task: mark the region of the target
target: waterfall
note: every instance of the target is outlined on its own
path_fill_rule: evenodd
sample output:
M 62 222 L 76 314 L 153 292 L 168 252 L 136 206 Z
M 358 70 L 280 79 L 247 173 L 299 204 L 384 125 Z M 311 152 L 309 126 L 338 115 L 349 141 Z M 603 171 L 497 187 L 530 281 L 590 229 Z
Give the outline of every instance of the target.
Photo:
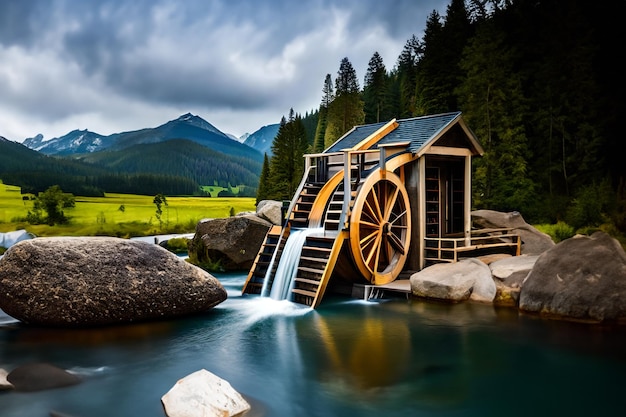
M 285 300 L 289 298 L 298 267 L 302 248 L 308 236 L 319 234 L 323 234 L 323 228 L 309 228 L 305 229 L 292 229 L 282 251 L 277 269 L 271 286 L 271 290 L 267 289 L 272 267 L 271 264 L 266 274 L 261 295 L 267 297 L 278 300 Z

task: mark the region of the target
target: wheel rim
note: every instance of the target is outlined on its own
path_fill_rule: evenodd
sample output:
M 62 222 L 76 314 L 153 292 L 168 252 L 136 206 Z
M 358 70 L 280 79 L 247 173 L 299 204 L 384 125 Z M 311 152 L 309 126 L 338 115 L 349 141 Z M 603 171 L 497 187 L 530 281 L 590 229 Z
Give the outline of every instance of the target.
M 391 172 L 377 171 L 368 177 L 361 187 L 354 204 L 350 220 L 350 244 L 353 258 L 358 269 L 367 280 L 376 285 L 385 284 L 394 281 L 403 268 L 409 250 L 411 230 L 410 207 L 407 192 L 399 177 Z

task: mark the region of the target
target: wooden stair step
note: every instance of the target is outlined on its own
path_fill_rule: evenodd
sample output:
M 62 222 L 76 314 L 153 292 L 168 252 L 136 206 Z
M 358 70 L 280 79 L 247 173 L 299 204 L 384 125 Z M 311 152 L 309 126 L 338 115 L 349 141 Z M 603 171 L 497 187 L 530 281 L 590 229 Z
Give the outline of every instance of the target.
M 326 263 L 328 258 L 326 257 L 317 257 L 301 256 L 300 259 L 306 261 L 320 263 Z
M 315 298 L 317 293 L 313 291 L 311 291 L 300 289 L 294 288 L 292 291 L 292 292 L 300 295 L 307 296 L 313 298 Z
M 319 280 L 315 280 L 304 278 L 296 277 L 295 280 L 296 282 L 300 282 L 306 284 L 318 286 L 320 282 Z
M 329 253 L 331 250 L 331 248 L 322 247 L 314 246 L 303 246 L 302 251 L 307 250 L 312 250 L 310 251 Z
M 323 274 L 324 270 L 325 269 L 318 269 L 307 267 L 298 267 L 299 272 L 300 271 L 318 274 L 321 276 Z

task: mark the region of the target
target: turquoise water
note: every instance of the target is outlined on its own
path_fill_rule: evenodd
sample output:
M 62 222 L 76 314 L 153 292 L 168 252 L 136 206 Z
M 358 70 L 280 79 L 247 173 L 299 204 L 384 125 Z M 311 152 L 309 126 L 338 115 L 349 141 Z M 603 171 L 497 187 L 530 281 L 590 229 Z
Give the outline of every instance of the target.
M 316 311 L 285 301 L 240 294 L 245 274 L 216 275 L 228 290 L 229 299 L 205 314 L 180 320 L 97 329 L 75 330 L 36 329 L 22 326 L 0 313 L 0 367 L 9 370 L 23 363 L 45 361 L 84 376 L 81 385 L 34 393 L 0 392 L 0 417 L 48 417 L 52 410 L 76 417 L 165 417 L 160 398 L 181 378 L 200 369 L 206 369 L 231 383 L 254 407 L 247 416 L 377 416 L 604 416 L 623 415 L 626 404 L 626 329 L 584 325 L 519 316 L 515 310 L 468 303 L 452 305 L 402 299 L 371 302 L 328 296 Z

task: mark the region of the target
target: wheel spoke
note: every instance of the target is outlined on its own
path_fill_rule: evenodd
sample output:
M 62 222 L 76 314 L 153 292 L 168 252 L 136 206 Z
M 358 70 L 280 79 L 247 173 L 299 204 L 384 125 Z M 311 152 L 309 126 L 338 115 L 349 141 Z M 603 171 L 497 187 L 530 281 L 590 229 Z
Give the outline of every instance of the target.
M 394 227 L 403 226 L 401 225 L 395 225 L 396 222 L 403 218 L 407 215 L 407 210 L 404 210 L 403 212 L 396 216 L 393 220 L 389 220 L 389 221 Z
M 359 222 L 359 226 L 361 227 L 370 228 L 374 228 L 378 229 L 380 224 L 371 222 L 370 221 L 360 220 Z
M 365 237 L 360 240 L 360 244 L 362 248 L 364 248 L 370 245 L 371 245 L 372 240 L 374 240 L 377 236 L 379 233 L 378 228 L 377 230 L 371 233 Z
M 375 188 L 372 188 L 371 193 L 374 205 L 375 211 L 374 215 L 376 216 L 379 221 L 383 219 L 383 215 L 381 211 L 380 202 L 380 198 L 377 194 Z
M 395 187 L 394 191 L 393 196 L 387 200 L 387 205 L 386 203 L 384 217 L 385 221 L 390 221 L 389 219 L 393 213 L 393 209 L 395 206 L 398 198 L 399 192 L 399 188 Z
M 379 219 L 376 217 L 374 208 L 370 205 L 369 201 L 366 199 L 364 204 L 364 208 L 362 211 L 362 215 L 367 217 L 370 221 L 374 223 L 379 224 Z
M 366 259 L 366 264 L 370 265 L 373 257 L 374 259 L 374 266 L 373 271 L 377 271 L 378 262 L 380 251 L 381 241 L 380 243 L 381 238 L 381 234 L 379 233 L 378 233 L 375 240 L 374 244 L 369 253 Z
M 391 246 L 396 250 L 402 254 L 405 254 L 405 250 L 404 243 L 395 233 L 389 233 L 387 237 L 387 238 Z

